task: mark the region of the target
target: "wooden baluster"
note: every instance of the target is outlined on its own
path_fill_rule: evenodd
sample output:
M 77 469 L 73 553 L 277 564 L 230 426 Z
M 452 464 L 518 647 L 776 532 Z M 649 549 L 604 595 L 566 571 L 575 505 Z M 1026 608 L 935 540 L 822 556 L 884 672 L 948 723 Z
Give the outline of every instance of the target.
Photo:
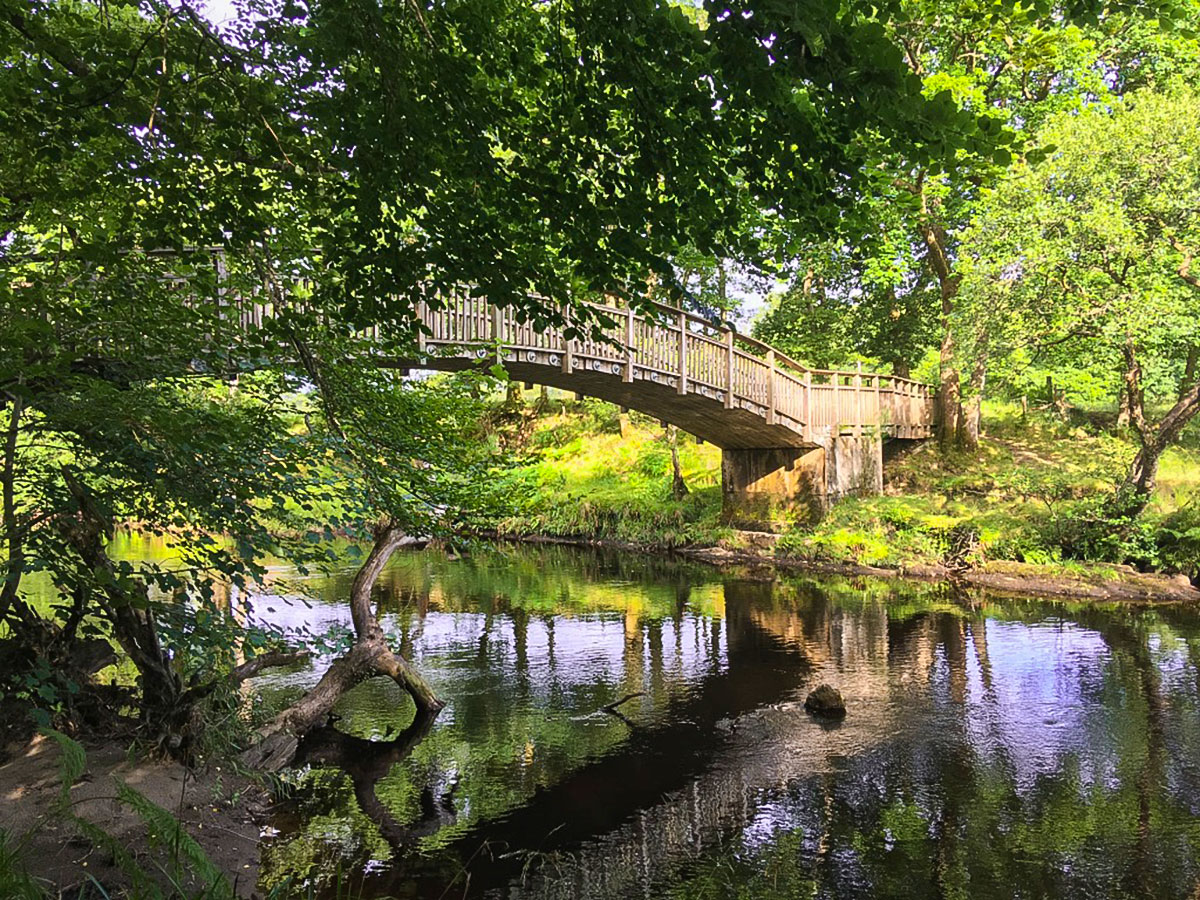
M 502 347 L 503 343 L 502 322 L 502 313 L 501 309 L 493 304 L 491 310 L 491 341 L 495 345 L 496 363 L 502 363 L 504 358 Z
M 883 414 L 881 383 L 881 378 L 877 373 L 874 377 L 876 416 L 876 421 L 880 429 L 880 434 L 882 434 L 882 429 L 885 423 L 885 418 Z M 891 416 L 886 417 L 890 420 Z
M 862 363 L 860 359 L 856 366 L 856 372 L 853 379 L 854 391 L 855 422 L 854 431 L 856 437 L 861 437 L 863 431 L 864 417 L 862 401 Z
M 804 440 L 811 441 L 812 437 L 812 420 L 811 416 L 812 398 L 812 379 L 811 372 L 806 370 L 803 377 L 802 388 L 802 414 L 803 418 L 802 423 Z
M 732 408 L 734 404 L 734 333 L 732 329 L 726 331 L 726 381 L 725 408 L 728 409 Z
M 686 395 L 688 387 L 688 323 L 686 313 L 680 312 L 679 317 L 679 349 L 678 372 L 678 384 L 677 391 L 679 395 Z
M 776 424 L 776 367 L 774 350 L 770 349 L 766 353 L 767 375 L 766 420 L 768 424 Z
M 416 313 L 417 311 L 418 334 L 417 339 L 419 356 L 424 357 L 426 350 L 426 336 L 425 331 L 427 315 L 428 314 L 426 301 L 422 300 L 417 303 Z
M 625 334 L 626 354 L 626 361 L 623 379 L 623 383 L 632 383 L 634 379 L 634 366 L 635 358 L 634 335 L 635 320 L 632 305 L 627 309 Z
M 573 370 L 573 340 L 567 337 L 567 330 L 571 325 L 571 311 L 569 307 L 564 312 L 564 323 L 562 331 L 562 354 L 561 369 L 564 374 L 571 374 Z
M 228 277 L 228 272 L 226 260 L 223 253 L 218 252 L 214 257 L 217 279 L 217 318 L 219 323 L 225 321 L 226 315 L 224 308 L 224 303 L 225 297 L 228 291 L 226 284 Z

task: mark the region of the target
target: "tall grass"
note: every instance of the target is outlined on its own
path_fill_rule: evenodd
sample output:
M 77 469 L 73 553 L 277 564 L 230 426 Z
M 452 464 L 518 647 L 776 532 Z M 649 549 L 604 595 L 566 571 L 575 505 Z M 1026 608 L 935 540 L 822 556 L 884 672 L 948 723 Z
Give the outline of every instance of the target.
M 676 448 L 688 493 L 680 499 L 673 497 L 671 451 L 665 430 L 653 420 L 633 412 L 623 420 L 614 406 L 585 400 L 534 420 L 526 447 L 527 461 L 508 476 L 513 511 L 498 524 L 500 533 L 512 535 L 537 535 L 621 541 L 658 546 L 713 543 L 729 532 L 720 525 L 720 451 L 679 433 Z

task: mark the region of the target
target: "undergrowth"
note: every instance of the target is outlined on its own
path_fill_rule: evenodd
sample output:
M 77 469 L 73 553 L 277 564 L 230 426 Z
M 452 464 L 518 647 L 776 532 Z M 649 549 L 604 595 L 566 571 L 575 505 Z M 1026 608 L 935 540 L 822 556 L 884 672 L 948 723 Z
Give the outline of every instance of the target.
M 634 412 L 624 416 L 611 404 L 587 400 L 558 404 L 551 410 L 525 423 L 524 462 L 505 477 L 512 511 L 497 524 L 503 535 L 535 535 L 610 540 L 665 547 L 714 543 L 732 532 L 721 525 L 720 451 L 679 432 L 675 442 L 687 493 L 679 499 L 673 496 L 671 449 L 667 432 L 658 422 Z
M 814 527 L 796 524 L 781 537 L 777 552 L 792 557 L 885 566 L 928 564 L 975 565 L 996 559 L 1076 570 L 1083 563 L 1124 564 L 1140 570 L 1182 574 L 1200 581 L 1200 452 L 1190 446 L 1174 447 L 1164 456 L 1158 488 L 1146 512 L 1136 517 L 1121 513 L 1119 484 L 1135 449 L 1131 441 L 1096 428 L 1043 418 L 1021 419 L 1012 408 L 1001 405 L 990 408 L 989 429 L 976 454 L 943 456 L 930 442 L 888 463 L 888 496 L 842 500 Z
M 842 499 L 814 526 L 798 520 L 787 525 L 776 546 L 777 555 L 831 562 L 886 566 L 926 565 L 973 566 L 989 561 L 1010 561 L 1076 572 L 1093 563 L 1125 564 L 1140 570 L 1180 573 L 1200 582 L 1200 449 L 1191 435 L 1163 456 L 1157 492 L 1145 514 L 1135 518 L 1119 514 L 1116 490 L 1137 447 L 1128 436 L 1115 435 L 1095 416 L 1070 421 L 1039 415 L 1024 417 L 1014 404 L 992 403 L 985 408 L 987 433 L 977 453 L 942 455 L 930 441 L 888 461 L 886 496 Z M 524 463 L 506 477 L 512 511 L 498 523 L 500 534 L 612 540 L 662 547 L 737 544 L 736 533 L 721 524 L 720 450 L 680 433 L 676 443 L 688 494 L 680 499 L 673 497 L 670 447 L 664 427 L 652 419 L 599 401 L 543 401 L 506 420 L 524 451 Z

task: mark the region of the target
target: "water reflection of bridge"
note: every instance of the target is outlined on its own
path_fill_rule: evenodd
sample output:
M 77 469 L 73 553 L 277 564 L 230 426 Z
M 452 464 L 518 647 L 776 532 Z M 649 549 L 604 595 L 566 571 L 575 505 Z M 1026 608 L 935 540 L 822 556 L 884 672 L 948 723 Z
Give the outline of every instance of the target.
M 817 592 L 783 595 L 770 584 L 732 582 L 725 585 L 727 663 L 683 696 L 673 696 L 655 725 L 634 729 L 624 745 L 537 791 L 525 804 L 495 819 L 478 822 L 453 843 L 459 859 L 470 860 L 470 896 L 587 897 L 654 896 L 655 886 L 689 861 L 699 859 L 723 838 L 752 826 L 768 799 L 795 779 L 831 771 L 839 758 L 849 757 L 903 730 L 909 710 L 893 701 L 896 681 L 928 680 L 937 665 L 949 666 L 952 693 L 966 691 L 968 659 L 987 660 L 985 631 L 964 618 L 917 616 L 903 623 L 890 622 L 882 604 L 868 604 L 851 616 L 838 611 Z M 804 690 L 828 676 L 842 687 L 853 706 L 853 714 L 841 727 L 827 728 L 812 720 L 800 706 Z M 415 877 L 426 882 L 421 891 L 437 896 L 443 875 L 394 870 L 368 879 L 372 890 L 390 891 Z M 656 655 L 643 653 L 645 623 L 626 628 L 630 674 Z
M 674 790 L 612 831 L 551 862 L 521 893 L 529 897 L 562 898 L 654 896 L 655 887 L 711 850 L 716 843 L 752 826 L 763 814 L 770 818 L 769 801 L 794 780 L 831 772 L 839 758 L 850 756 L 897 733 L 908 710 L 889 702 L 897 660 L 908 678 L 927 678 L 940 648 L 963 676 L 954 680 L 966 685 L 965 640 L 971 632 L 983 635 L 983 629 L 955 628 L 938 635 L 930 618 L 923 617 L 905 627 L 891 627 L 882 606 L 870 607 L 856 617 L 837 614 L 829 603 L 814 600 L 800 607 L 771 605 L 771 586 L 727 585 L 731 605 L 744 606 L 750 623 L 800 654 L 812 668 L 805 685 L 828 679 L 839 684 L 855 708 L 850 719 L 832 728 L 812 720 L 799 705 L 800 695 L 790 692 L 789 700 L 743 716 L 708 768 L 680 789 Z M 810 825 L 821 826 L 822 810 L 813 809 Z

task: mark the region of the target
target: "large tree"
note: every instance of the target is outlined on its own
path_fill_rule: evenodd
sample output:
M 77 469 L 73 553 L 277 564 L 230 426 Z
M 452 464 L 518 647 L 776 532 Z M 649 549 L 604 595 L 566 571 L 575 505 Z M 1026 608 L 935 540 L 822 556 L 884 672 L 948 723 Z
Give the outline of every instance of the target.
M 1041 165 L 1022 165 L 988 197 L 970 235 L 971 263 L 963 316 L 986 328 L 1001 355 L 1040 349 L 1072 353 L 1075 366 L 1107 369 L 1119 386 L 1140 448 L 1126 477 L 1133 510 L 1143 508 L 1154 488 L 1160 455 L 1200 411 L 1200 380 L 1196 372 L 1194 349 L 1200 339 L 1200 281 L 1193 265 L 1200 246 L 1200 119 L 1195 113 L 1200 97 L 1194 89 L 1179 87 L 1165 94 L 1142 90 L 1108 106 L 1094 105 L 1058 115 L 1041 131 L 1040 140 L 1055 149 Z
M 858 199 L 868 226 L 857 239 L 813 240 L 803 234 L 795 243 L 796 278 L 761 327 L 763 335 L 786 333 L 813 312 L 844 325 L 843 352 L 903 364 L 920 356 L 921 344 L 934 322 L 939 360 L 938 416 L 942 443 L 973 446 L 978 437 L 980 400 L 986 374 L 986 334 L 955 313 L 962 281 L 962 238 L 982 192 L 1006 175 L 1016 147 L 983 146 L 962 151 L 949 166 L 930 166 L 911 156 L 903 146 L 880 143 L 869 146 L 867 188 Z M 1018 144 L 1030 140 L 1047 118 L 1082 101 L 1099 101 L 1172 79 L 1200 77 L 1200 46 L 1194 31 L 1198 13 L 1194 6 L 1115 6 L 1102 17 L 1083 16 L 1077 4 L 1057 3 L 1001 7 L 960 0 L 904 0 L 887 22 L 890 33 L 928 94 L 950 96 L 961 108 L 986 117 L 985 128 L 1017 132 Z M 892 354 L 886 353 L 879 337 L 894 341 Z

